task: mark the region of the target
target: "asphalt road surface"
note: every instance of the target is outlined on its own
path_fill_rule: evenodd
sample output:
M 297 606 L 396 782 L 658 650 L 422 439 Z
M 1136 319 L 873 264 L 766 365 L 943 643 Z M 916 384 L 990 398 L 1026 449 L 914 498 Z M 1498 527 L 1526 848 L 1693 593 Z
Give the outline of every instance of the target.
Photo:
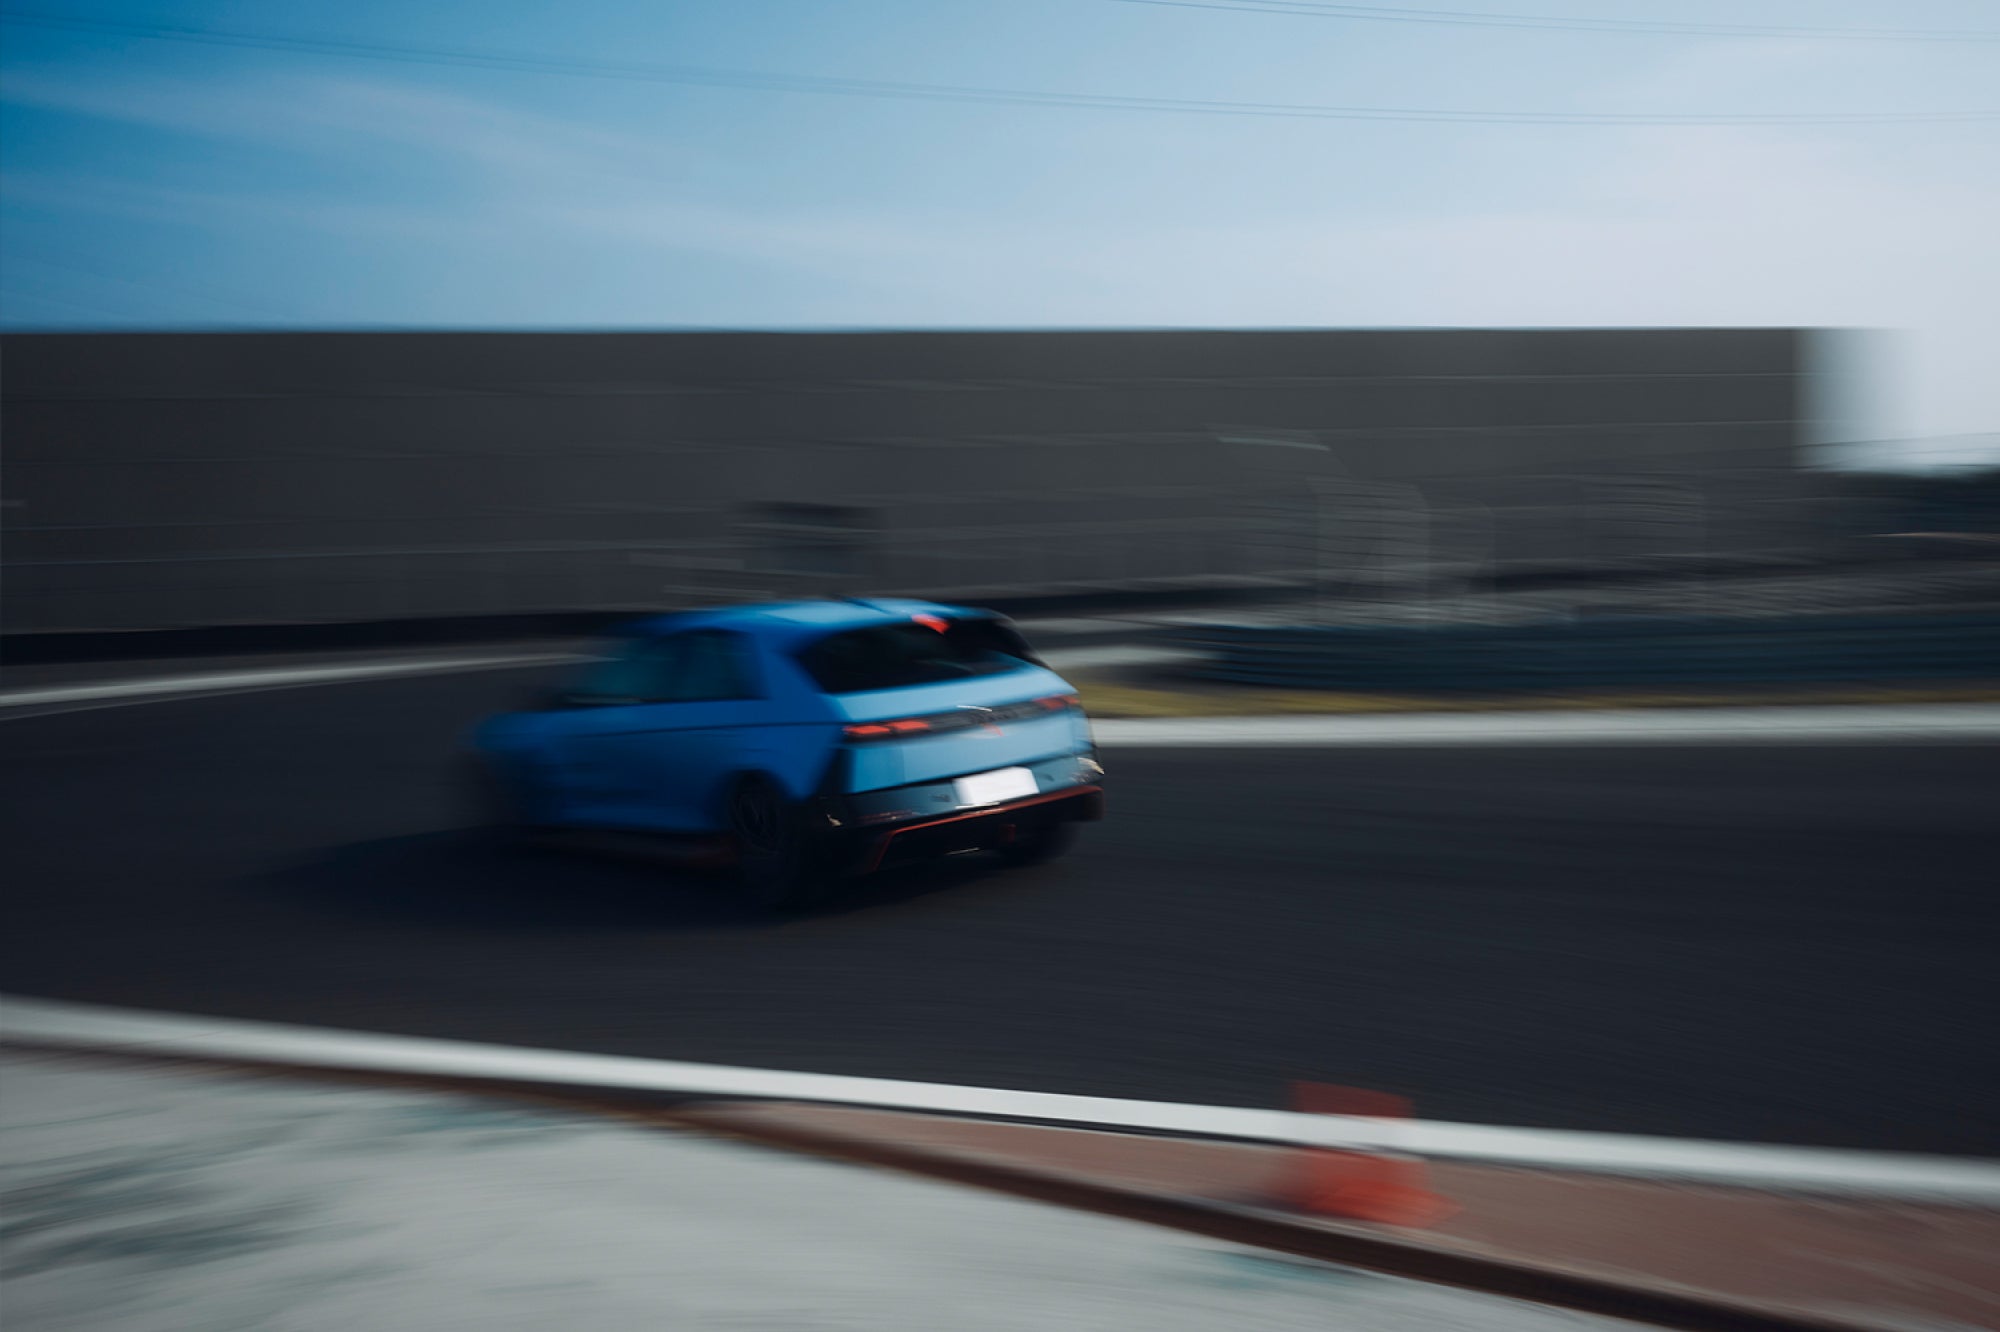
M 1425 1118 L 2000 1156 L 2000 751 L 1984 745 L 1109 751 L 1111 816 L 1059 864 L 1008 872 L 968 858 L 888 877 L 847 902 L 801 918 L 772 920 L 737 905 L 725 884 L 629 856 L 510 853 L 461 827 L 447 760 L 472 720 L 524 692 L 537 672 L 511 671 L 278 691 L 30 717 L 0 722 L 0 833 L 7 873 L 0 988 L 19 993 L 187 1012 L 753 1066 L 1221 1104 L 1282 1105 L 1294 1079 L 1402 1091 Z

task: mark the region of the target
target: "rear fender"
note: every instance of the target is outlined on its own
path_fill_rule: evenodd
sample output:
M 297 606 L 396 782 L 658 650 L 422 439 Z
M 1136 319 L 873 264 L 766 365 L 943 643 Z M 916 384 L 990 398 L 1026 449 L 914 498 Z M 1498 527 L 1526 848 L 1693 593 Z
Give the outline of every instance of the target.
M 825 750 L 816 748 L 809 750 L 803 748 L 790 754 L 773 750 L 756 750 L 743 755 L 741 764 L 723 777 L 708 801 L 717 830 L 726 827 L 728 800 L 741 782 L 753 776 L 769 780 L 787 800 L 801 804 L 816 796 L 830 773 L 829 756 Z

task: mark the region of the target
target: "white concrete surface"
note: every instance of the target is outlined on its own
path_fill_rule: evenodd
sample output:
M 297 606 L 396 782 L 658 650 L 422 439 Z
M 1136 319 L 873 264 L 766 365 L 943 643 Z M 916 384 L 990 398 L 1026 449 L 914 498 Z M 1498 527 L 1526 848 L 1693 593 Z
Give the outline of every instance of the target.
M 756 1149 L 719 1140 L 463 1096 L 326 1086 L 14 1053 L 1 1060 L 0 1158 L 9 1197 L 1 1247 L 10 1275 L 5 1307 L 9 1332 L 432 1332 L 623 1332 L 714 1328 L 720 1332 L 1045 1332 L 1546 1332 L 1631 1325 L 1282 1257 L 1165 1230 L 893 1174 Z
M 16 1044 L 64 1049 L 167 1054 L 246 1062 L 471 1078 L 492 1082 L 839 1104 L 1343 1149 L 1408 1151 L 1429 1157 L 1860 1196 L 1883 1196 L 2000 1206 L 2000 1162 L 1923 1155 L 1776 1146 L 1417 1120 L 1397 1120 L 1149 1101 L 739 1067 L 146 1012 L 0 995 L 0 1039 Z

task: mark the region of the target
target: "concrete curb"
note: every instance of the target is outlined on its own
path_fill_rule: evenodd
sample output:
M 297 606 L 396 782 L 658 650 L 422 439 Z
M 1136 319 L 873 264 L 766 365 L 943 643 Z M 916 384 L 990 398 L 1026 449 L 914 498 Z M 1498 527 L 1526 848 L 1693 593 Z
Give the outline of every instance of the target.
M 14 1042 L 0 1033 L 0 1047 L 68 1053 L 96 1061 L 194 1066 L 254 1077 L 304 1077 L 323 1082 L 502 1097 L 567 1111 L 603 1115 L 646 1126 L 700 1133 L 800 1155 L 909 1174 L 1292 1256 L 1552 1307 L 1691 1332 L 1884 1332 L 1885 1325 L 1731 1300 L 1676 1285 L 1610 1278 L 1557 1263 L 1528 1262 L 1504 1255 L 1441 1247 L 1410 1234 L 1333 1223 L 1271 1209 L 1094 1180 L 1065 1172 L 930 1150 L 888 1140 L 874 1141 L 753 1122 L 743 1112 L 787 1104 L 682 1101 L 665 1094 L 615 1094 L 602 1089 L 511 1083 L 479 1078 L 251 1062 L 176 1053 Z
M 1513 1163 L 1485 1166 L 1489 1212 L 1496 1202 L 1515 1214 L 1514 1243 L 1499 1246 L 1472 1234 L 1424 1234 L 1325 1219 L 1257 1201 L 1272 1191 L 1216 1188 L 1215 1162 L 1225 1161 L 1238 1182 L 1276 1157 L 1295 1162 L 1302 1143 L 1378 1152 L 1395 1150 L 1409 1124 L 1359 1121 L 1374 1138 L 1331 1116 L 1162 1105 L 747 1070 L 214 1020 L 158 1016 L 10 998 L 0 1043 L 118 1059 L 190 1062 L 236 1070 L 506 1095 L 727 1135 L 776 1147 L 911 1172 L 1290 1254 L 1565 1308 L 1682 1329 L 1779 1329 L 1788 1332 L 1853 1332 L 1914 1324 L 1908 1316 L 1880 1323 L 1793 1301 L 1749 1299 L 1682 1280 L 1569 1260 L 1564 1244 L 1521 1234 L 1522 1196 L 1536 1209 L 1562 1208 L 1560 1186 L 1592 1168 L 1586 1161 L 1548 1171 Z M 1900 1205 L 1869 1214 L 1867 1192 L 1820 1206 L 1853 1232 L 1854 1216 L 1886 1216 L 1891 1229 L 1922 1217 L 1958 1241 L 1930 1279 L 1969 1288 L 1976 1303 L 2000 1303 L 1953 1264 L 1969 1233 L 1980 1250 L 2000 1232 L 2000 1210 L 1959 1200 Z M 1740 1225 L 1746 1207 L 1752 1228 L 1804 1204 L 1744 1183 L 1710 1191 L 1708 1216 Z M 1595 1205 L 1625 1220 L 1682 1184 L 1605 1183 Z M 1070 1106 L 1138 1106 L 1145 1121 L 1078 1128 Z M 1198 1167 L 1118 1173 L 1117 1161 L 1137 1150 L 1171 1154 Z M 1900 1278 L 1910 1244 L 1871 1250 L 1865 1225 L 1857 1241 Z M 1217 1118 L 1284 1125 L 1233 1135 L 1200 1127 Z M 1478 1184 L 1477 1171 L 1439 1160 L 1437 1173 L 1457 1169 L 1459 1187 Z M 1712 1250 L 1716 1242 L 1697 1207 L 1692 1230 Z M 1479 1126 L 1432 1125 L 1439 1129 L 1508 1133 Z M 1992 1168 L 1985 1162 L 1963 1162 L 1969 1177 Z M 1729 1144 L 1662 1144 L 1696 1151 Z M 954 1098 L 968 1102 L 956 1112 L 937 1103 Z
M 1274 1209 L 1087 1179 L 1067 1172 L 929 1150 L 900 1143 L 751 1122 L 723 1107 L 668 1112 L 664 1120 L 754 1143 L 881 1168 L 889 1168 L 1301 1257 L 1575 1311 L 1696 1332 L 1881 1332 L 1881 1325 L 1725 1298 L 1688 1287 L 1604 1276 L 1571 1266 L 1430 1243 L 1413 1233 L 1336 1223 Z
M 742 1067 L 132 1010 L 0 994 L 0 1042 L 117 1053 L 464 1079 L 497 1084 L 594 1089 L 612 1094 L 734 1101 L 795 1102 L 1141 1134 L 1354 1152 L 1389 1152 L 1526 1169 L 1548 1169 L 1828 1195 L 2000 1207 L 2000 1162 L 1907 1153 L 1703 1141 L 1630 1135 L 1191 1104 Z

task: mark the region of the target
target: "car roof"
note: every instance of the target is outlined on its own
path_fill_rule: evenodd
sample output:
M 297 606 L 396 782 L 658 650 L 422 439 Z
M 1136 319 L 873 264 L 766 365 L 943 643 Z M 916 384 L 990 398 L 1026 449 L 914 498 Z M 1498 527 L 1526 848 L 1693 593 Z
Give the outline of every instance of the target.
M 825 599 L 735 605 L 674 613 L 650 618 L 627 625 L 622 632 L 629 636 L 645 636 L 703 628 L 728 628 L 782 641 L 798 641 L 818 637 L 829 632 L 907 621 L 917 615 L 926 614 L 952 618 L 987 614 L 976 609 L 908 598 L 877 597 Z

